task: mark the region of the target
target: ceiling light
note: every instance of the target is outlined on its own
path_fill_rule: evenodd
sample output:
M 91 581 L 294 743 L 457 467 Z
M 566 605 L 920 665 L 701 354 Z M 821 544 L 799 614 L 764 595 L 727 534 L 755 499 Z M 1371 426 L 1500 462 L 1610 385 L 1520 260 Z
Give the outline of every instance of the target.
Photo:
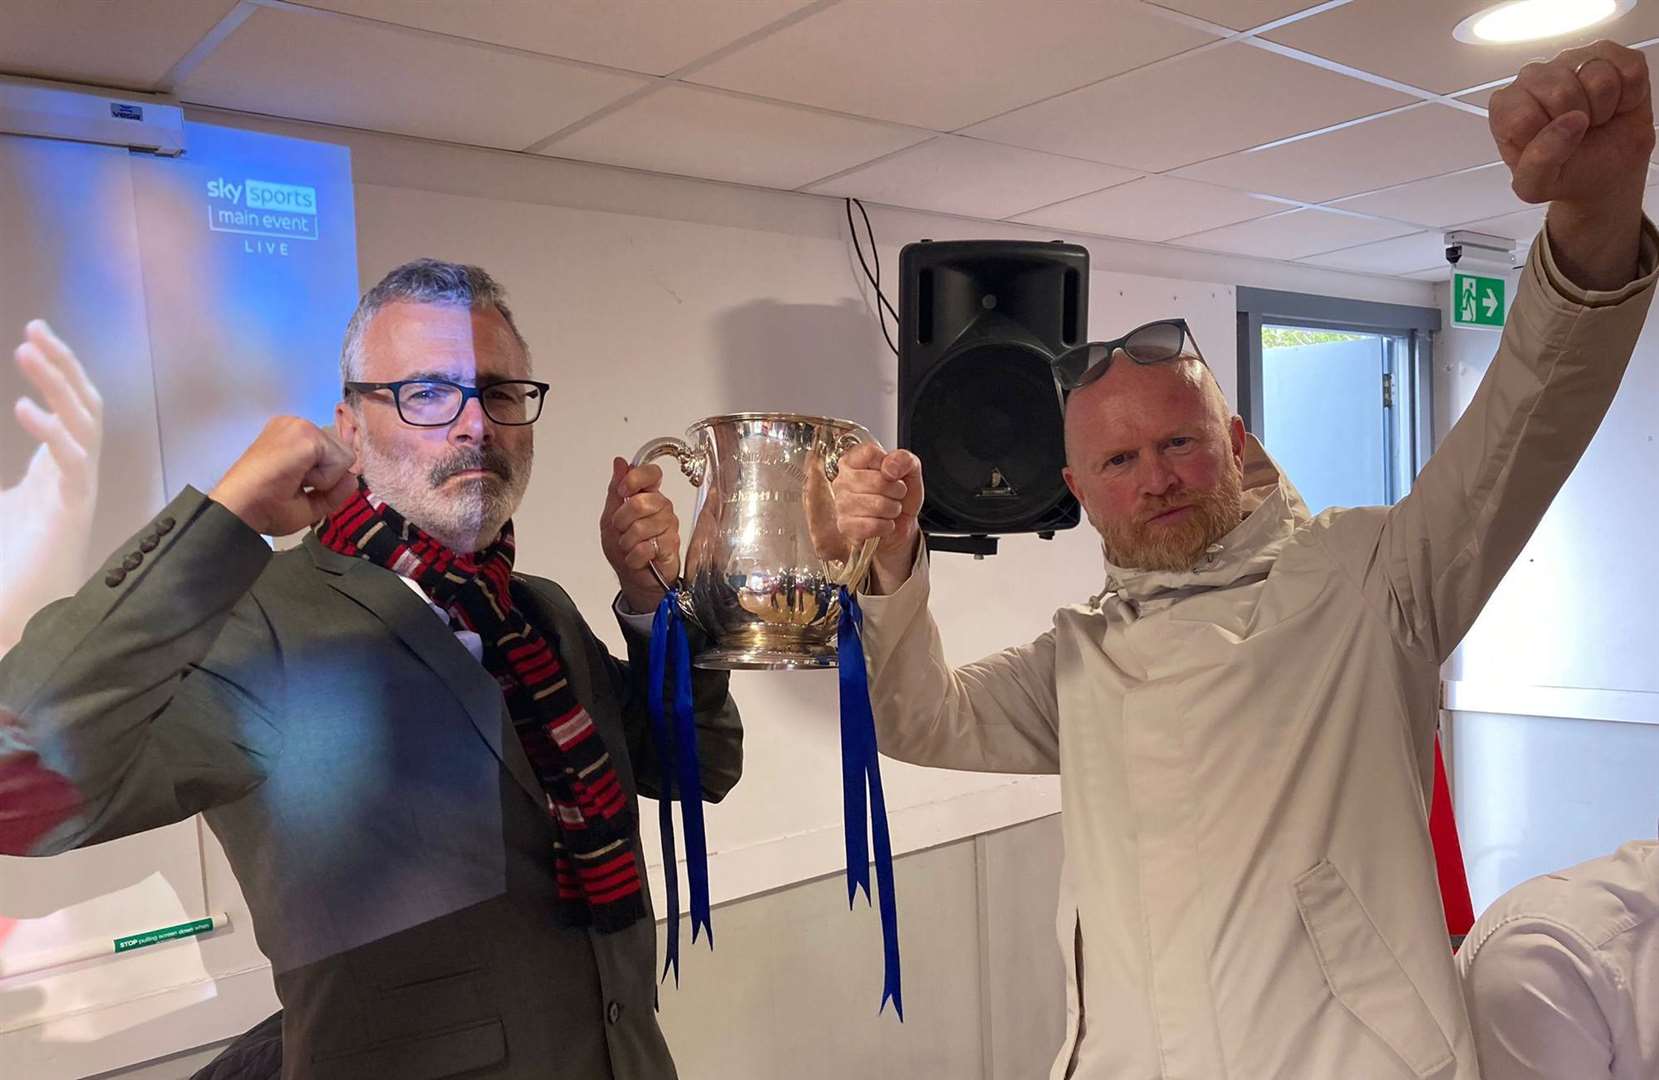
M 1511 44 L 1550 38 L 1582 30 L 1621 16 L 1635 6 L 1636 0 L 1511 0 L 1487 8 L 1464 19 L 1454 30 L 1454 38 L 1472 44 Z

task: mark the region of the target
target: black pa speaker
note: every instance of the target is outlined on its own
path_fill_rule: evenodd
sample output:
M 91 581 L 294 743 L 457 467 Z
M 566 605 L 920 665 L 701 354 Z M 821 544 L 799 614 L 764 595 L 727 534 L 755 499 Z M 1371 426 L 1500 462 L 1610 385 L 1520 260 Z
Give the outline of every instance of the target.
M 926 497 L 918 521 L 935 549 L 991 553 L 996 547 L 990 535 L 1035 532 L 1045 536 L 1079 524 L 1079 507 L 1064 485 L 1063 404 L 1049 364 L 1054 357 L 1084 340 L 1087 323 L 1088 253 L 1084 247 L 1061 243 L 983 240 L 934 242 L 926 240 L 904 246 L 900 258 L 898 441 L 922 460 Z

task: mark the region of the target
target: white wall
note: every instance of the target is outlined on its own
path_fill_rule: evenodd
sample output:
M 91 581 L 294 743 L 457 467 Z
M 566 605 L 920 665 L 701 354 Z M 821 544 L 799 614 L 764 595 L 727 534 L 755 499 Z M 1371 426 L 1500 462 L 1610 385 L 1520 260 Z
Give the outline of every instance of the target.
M 1505 891 L 1530 877 L 1605 854 L 1629 839 L 1652 838 L 1659 830 L 1659 655 L 1653 647 L 1659 601 L 1659 574 L 1651 554 L 1653 529 L 1659 524 L 1659 333 L 1649 321 L 1611 411 L 1575 472 L 1446 669 L 1454 801 L 1476 914 Z M 1445 326 L 1436 356 L 1435 395 L 1437 437 L 1463 411 L 1493 359 L 1499 338 L 1497 331 L 1451 327 L 1450 287 L 1439 287 Z M 1511 298 L 1519 275 L 1508 276 Z
M 822 879 L 716 908 L 720 947 L 711 954 L 699 946 L 682 957 L 682 986 L 664 986 L 660 1019 L 683 1080 L 777 1080 L 841 1080 L 850 1076 L 879 1080 L 1025 1080 L 1045 1074 L 1064 1033 L 1063 966 L 1053 930 L 1061 843 L 1058 817 L 1050 817 L 898 858 L 897 885 L 907 897 L 927 898 L 901 911 L 906 979 L 906 1023 L 874 1015 L 880 987 L 878 928 L 873 920 L 848 919 L 842 879 Z M 224 1045 L 216 1042 L 142 1065 L 99 1074 L 96 1080 L 180 1080 L 206 1064 Z
M 519 525 L 522 567 L 560 579 L 614 647 L 619 637 L 603 615 L 615 585 L 593 542 L 610 458 L 713 412 L 787 408 L 856 418 L 889 442 L 895 431 L 896 364 L 881 339 L 836 200 L 205 112 L 199 118 L 348 143 L 354 152 L 361 278 L 367 285 L 402 260 L 423 254 L 479 262 L 503 280 L 553 398 L 538 431 L 538 465 Z M 905 957 L 908 1024 L 878 1016 L 880 956 L 874 912 L 846 910 L 841 865 L 833 675 L 741 673 L 733 683 L 748 725 L 746 779 L 710 817 L 720 950 L 687 949 L 681 992 L 665 991 L 662 1021 L 687 1077 L 943 1076 L 984 1079 L 1040 1075 L 1059 1040 L 1064 1007 L 1053 927 L 1059 850 L 1057 780 L 952 775 L 884 762 L 890 789 L 901 793 L 893 815 Z M 1431 286 L 872 206 L 885 282 L 896 302 L 897 248 L 915 238 L 1066 238 L 1092 250 L 1091 330 L 1101 336 L 1157 315 L 1187 315 L 1230 396 L 1236 384 L 1233 286 L 1240 284 L 1413 304 L 1433 303 Z M 938 561 L 938 609 L 953 659 L 962 660 L 1040 633 L 1055 606 L 1087 596 L 1099 586 L 1098 545 L 1077 529 L 1050 543 L 1014 537 L 996 559 Z M 217 1040 L 231 1029 L 220 1016 L 144 1027 L 148 1057 Z M 213 973 L 259 981 L 261 960 L 247 934 L 205 944 Z M 221 855 L 207 866 L 208 903 L 246 917 Z M 122 1076 L 184 1076 L 204 1055 L 192 1054 Z M 239 990 L 243 1028 L 258 1020 L 269 999 Z M 671 487 L 686 514 L 691 490 Z

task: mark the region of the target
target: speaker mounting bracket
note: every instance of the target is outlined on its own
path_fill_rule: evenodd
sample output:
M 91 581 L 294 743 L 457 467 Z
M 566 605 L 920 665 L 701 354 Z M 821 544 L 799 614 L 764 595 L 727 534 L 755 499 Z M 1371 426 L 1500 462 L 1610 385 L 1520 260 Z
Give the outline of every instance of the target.
M 972 554 L 977 560 L 998 553 L 998 537 L 984 534 L 962 535 L 947 535 L 928 533 L 926 537 L 929 552 L 948 552 Z

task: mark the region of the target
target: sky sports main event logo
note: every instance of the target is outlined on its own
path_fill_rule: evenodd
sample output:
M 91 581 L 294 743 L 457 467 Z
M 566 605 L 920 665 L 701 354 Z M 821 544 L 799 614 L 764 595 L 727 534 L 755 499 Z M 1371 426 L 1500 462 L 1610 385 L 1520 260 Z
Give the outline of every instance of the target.
M 206 184 L 209 200 L 209 227 L 214 231 L 244 235 L 243 249 L 250 254 L 288 255 L 290 240 L 317 240 L 318 211 L 316 189 L 310 186 L 276 183 L 248 178 L 239 183 L 219 177 Z

